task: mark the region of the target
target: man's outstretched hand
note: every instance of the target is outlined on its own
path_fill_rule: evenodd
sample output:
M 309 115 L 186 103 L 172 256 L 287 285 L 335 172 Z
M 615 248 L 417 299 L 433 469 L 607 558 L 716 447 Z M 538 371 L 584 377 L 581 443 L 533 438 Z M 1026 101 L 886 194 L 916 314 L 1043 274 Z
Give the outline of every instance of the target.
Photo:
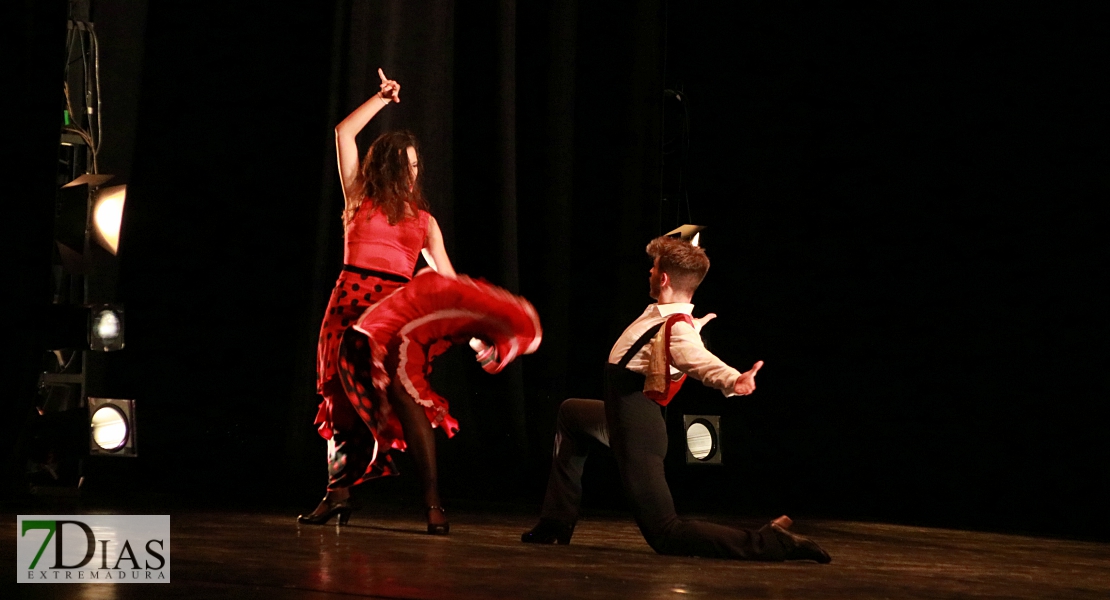
M 709 313 L 704 316 L 700 318 L 693 318 L 695 330 L 699 332 L 708 322 L 717 317 L 716 313 Z
M 764 363 L 763 361 L 757 361 L 750 370 L 742 374 L 736 381 L 733 388 L 735 393 L 739 395 L 749 395 L 756 389 L 755 378 L 756 373 L 760 370 Z

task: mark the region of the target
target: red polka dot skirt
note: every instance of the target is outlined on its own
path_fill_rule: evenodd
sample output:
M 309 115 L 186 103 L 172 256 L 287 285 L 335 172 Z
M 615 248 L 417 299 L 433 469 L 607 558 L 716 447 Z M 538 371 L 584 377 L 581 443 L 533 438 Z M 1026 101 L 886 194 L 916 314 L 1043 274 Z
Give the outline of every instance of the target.
M 449 414 L 447 400 L 435 392 L 428 382 L 433 360 L 453 345 L 477 338 L 489 349 L 482 353 L 482 369 L 495 374 L 520 355 L 535 352 L 543 338 L 538 316 L 529 301 L 491 284 L 461 276 L 452 280 L 426 269 L 406 285 L 344 272 L 333 294 L 321 332 L 319 359 L 319 390 L 324 397 L 316 421 L 322 436 L 333 441 L 329 458 L 330 488 L 345 487 L 373 478 L 397 473 L 388 451 L 405 449 L 403 428 L 390 406 L 391 396 L 401 392 L 421 404 L 432 427 L 442 427 L 449 438 L 458 431 L 458 422 Z M 372 289 L 359 296 L 369 283 Z

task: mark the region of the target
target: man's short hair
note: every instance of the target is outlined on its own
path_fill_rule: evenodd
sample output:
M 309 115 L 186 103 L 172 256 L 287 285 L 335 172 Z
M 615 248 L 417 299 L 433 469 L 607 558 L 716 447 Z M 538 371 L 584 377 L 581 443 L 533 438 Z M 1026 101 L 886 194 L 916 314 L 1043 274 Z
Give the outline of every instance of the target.
M 646 251 L 648 255 L 659 260 L 659 268 L 668 275 L 671 281 L 671 286 L 684 292 L 693 293 L 704 278 L 710 266 L 710 262 L 704 250 L 678 238 L 665 236 L 661 236 L 652 240 L 647 246 Z

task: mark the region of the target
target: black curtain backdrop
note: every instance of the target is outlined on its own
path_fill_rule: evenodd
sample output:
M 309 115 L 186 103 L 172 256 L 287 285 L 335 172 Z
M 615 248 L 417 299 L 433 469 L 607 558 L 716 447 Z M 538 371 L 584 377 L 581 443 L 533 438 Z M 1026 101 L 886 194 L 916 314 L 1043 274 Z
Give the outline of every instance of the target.
M 28 0 L 8 4 L 5 15 L 10 22 L 19 24 L 12 35 L 6 36 L 6 53 L 2 74 L 6 91 L 18 114 L 7 127 L 2 141 L 3 165 L 9 182 L 8 199 L 0 213 L 8 233 L 0 237 L 0 249 L 4 256 L 4 291 L 0 305 L 8 319 L 3 365 L 0 369 L 0 392 L 4 418 L 0 420 L 0 457 L 14 456 L 27 416 L 32 409 L 41 359 L 41 331 L 37 326 L 52 293 L 50 269 L 59 118 L 62 109 L 56 93 L 65 59 L 65 28 L 66 6 L 63 1 L 39 2 Z M 22 479 L 21 465 L 5 459 L 0 476 L 0 497 L 15 490 L 8 483 Z
M 380 113 L 359 139 L 361 148 L 386 129 L 409 128 L 421 139 L 423 183 L 457 269 L 519 292 L 534 302 L 546 327 L 542 349 L 495 377 L 480 372 L 466 348 L 438 360 L 434 379 L 463 426 L 458 437 L 438 444 L 444 492 L 448 498 L 540 504 L 558 402 L 600 394 L 601 363 L 624 326 L 648 304 L 645 243 L 683 221 L 708 225 L 702 241 L 714 264 L 697 297 L 698 313 L 717 312 L 705 335 L 714 352 L 741 369 L 765 359 L 755 396 L 729 400 L 690 381 L 666 415 L 675 430 L 683 413 L 722 415 L 724 467 L 685 467 L 674 443 L 668 473 L 681 510 L 754 515 L 819 515 L 1110 537 L 1108 451 L 1099 410 L 1105 398 L 1105 249 L 1098 209 L 1106 199 L 1106 10 L 1095 4 L 806 8 L 781 3 L 631 2 L 368 2 L 341 0 L 288 11 L 259 3 L 149 4 L 130 191 L 121 252 L 129 347 L 111 360 L 110 394 L 140 402 L 140 459 L 98 465 L 87 483 L 310 506 L 325 484 L 324 442 L 315 435 L 314 344 L 327 296 L 341 263 L 340 199 L 332 127 L 378 89 L 377 67 L 402 83 L 401 103 Z M 588 506 L 623 507 L 610 462 L 603 455 L 587 469 Z M 359 496 L 416 495 L 415 477 L 363 485 Z M 689 149 L 676 151 L 686 122 Z
M 328 104 L 334 10 L 327 4 L 293 11 L 256 3 L 204 3 L 189 6 L 151 3 L 148 10 L 133 171 L 121 238 L 121 299 L 127 308 L 127 348 L 111 357 L 112 396 L 137 398 L 140 457 L 134 461 L 96 461 L 88 487 L 134 485 L 226 501 L 238 497 L 264 503 L 287 497 L 291 490 L 309 486 L 297 482 L 300 455 L 316 451 L 315 445 L 294 452 L 296 444 L 311 446 L 314 408 L 310 345 L 319 322 L 316 298 L 318 240 L 340 231 L 317 232 L 321 188 L 328 182 L 321 167 L 331 137 Z
M 693 121 L 690 194 L 695 200 L 695 220 L 725 226 L 707 233 L 707 248 L 717 260 L 699 304 L 723 315 L 711 326 L 721 354 L 741 362 L 764 358 L 760 391 L 738 411 L 754 474 L 771 478 L 778 506 L 832 506 L 862 516 L 931 518 L 967 526 L 1022 526 L 1107 532 L 1108 520 L 1098 514 L 1108 495 L 1107 447 L 1095 409 L 1108 390 L 1098 365 L 1106 355 L 1103 280 L 1107 259 L 1097 207 L 1107 195 L 1105 113 L 1099 106 L 1106 94 L 1107 43 L 1096 33 L 1108 14 L 1092 6 L 1021 3 L 1004 7 L 931 5 L 860 10 L 759 4 L 723 16 L 706 4 L 686 4 L 672 25 L 682 48 L 671 64 L 676 86 L 686 84 Z

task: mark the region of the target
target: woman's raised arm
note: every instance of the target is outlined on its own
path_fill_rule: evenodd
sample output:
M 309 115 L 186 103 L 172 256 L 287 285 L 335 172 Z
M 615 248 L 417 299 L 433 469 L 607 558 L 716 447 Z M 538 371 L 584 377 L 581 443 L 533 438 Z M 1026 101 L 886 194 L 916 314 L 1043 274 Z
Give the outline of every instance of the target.
M 345 208 L 349 210 L 353 202 L 351 195 L 355 193 L 359 169 L 359 157 L 355 137 L 382 108 L 392 102 L 399 102 L 400 85 L 395 81 L 387 79 L 380 67 L 378 73 L 382 81 L 381 91 L 365 102 L 338 124 L 335 129 L 338 164 L 345 201 Z

